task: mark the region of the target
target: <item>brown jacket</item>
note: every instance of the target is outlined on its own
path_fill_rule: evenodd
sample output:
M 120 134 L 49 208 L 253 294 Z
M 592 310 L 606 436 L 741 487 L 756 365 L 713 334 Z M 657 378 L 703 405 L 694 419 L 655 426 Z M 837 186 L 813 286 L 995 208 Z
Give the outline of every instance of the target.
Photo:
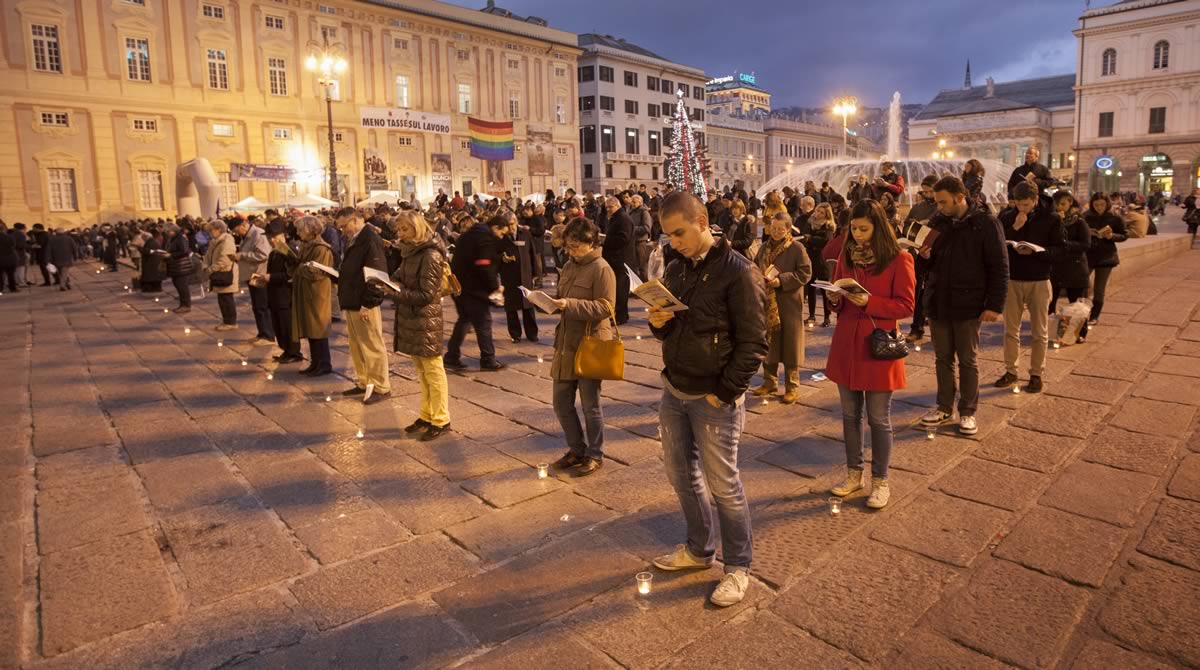
M 597 248 L 578 262 L 572 259 L 562 269 L 558 287 L 558 297 L 567 302 L 555 332 L 554 353 L 551 368 L 551 378 L 557 381 L 575 380 L 574 365 L 576 351 L 586 332 L 604 340 L 611 340 L 613 335 L 610 318 L 616 297 L 616 281 L 614 271 L 601 257 L 601 249 Z
M 209 272 L 232 271 L 233 279 L 229 286 L 214 288 L 213 292 L 219 294 L 223 293 L 230 294 L 236 293 L 239 289 L 239 279 L 238 264 L 228 257 L 237 252 L 236 246 L 232 233 L 226 232 L 217 240 L 211 242 L 204 256 L 204 266 Z
M 297 264 L 291 267 L 293 304 L 292 305 L 292 337 L 295 342 L 305 338 L 324 339 L 329 337 L 331 322 L 331 278 L 322 271 L 305 266 L 306 262 L 313 261 L 332 267 L 333 259 L 331 247 L 321 238 L 302 243 L 297 256 Z
M 765 289 L 775 293 L 780 315 L 780 329 L 768 332 L 769 352 L 768 361 L 777 358 L 787 367 L 803 367 L 805 359 L 806 332 L 804 322 L 804 286 L 812 276 L 812 267 L 805 246 L 795 241 L 775 259 L 774 265 L 779 272 L 780 287 Z M 762 272 L 766 271 L 765 258 L 773 241 L 769 241 L 760 248 L 756 262 Z

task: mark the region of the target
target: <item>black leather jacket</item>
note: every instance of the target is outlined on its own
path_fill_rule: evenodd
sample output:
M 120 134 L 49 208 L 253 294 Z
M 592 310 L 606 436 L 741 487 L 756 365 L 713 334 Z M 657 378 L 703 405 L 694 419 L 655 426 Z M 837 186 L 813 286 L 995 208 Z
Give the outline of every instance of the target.
M 666 376 L 672 386 L 685 393 L 714 394 L 724 403 L 733 403 L 745 392 L 768 351 L 764 309 L 764 282 L 761 274 L 748 259 L 732 250 L 726 241 L 719 239 L 699 264 L 683 259 L 672 261 L 666 270 L 662 281 L 670 291 L 689 307 L 666 323 L 663 328 L 651 328 L 654 335 L 662 341 Z

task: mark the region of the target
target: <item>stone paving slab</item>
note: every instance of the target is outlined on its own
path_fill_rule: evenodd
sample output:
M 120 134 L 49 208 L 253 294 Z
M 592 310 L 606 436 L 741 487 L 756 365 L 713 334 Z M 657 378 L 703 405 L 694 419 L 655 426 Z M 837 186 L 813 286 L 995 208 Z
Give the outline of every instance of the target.
M 1186 404 L 1200 407 L 1200 394 L 1196 390 L 1199 382 L 1173 374 L 1163 374 L 1151 373 L 1133 389 L 1132 396 L 1154 400 Z
M 1078 584 L 1095 587 L 1101 586 L 1124 545 L 1127 533 L 1107 523 L 1039 506 L 1023 518 L 1000 543 L 994 553 L 998 557 L 1016 562 L 1034 570 Z
M 299 528 L 362 511 L 370 506 L 363 492 L 354 482 L 334 471 L 313 455 L 284 460 L 259 469 L 245 471 L 246 476 L 262 500 L 293 529 Z
M 1156 372 L 1174 375 L 1181 375 L 1193 378 L 1200 377 L 1200 361 L 1194 358 L 1182 356 L 1170 355 L 1163 356 L 1150 368 L 1152 372 Z M 1185 380 L 1179 380 L 1183 383 L 1187 383 Z
M 902 638 L 895 652 L 880 665 L 883 667 L 896 670 L 1010 670 L 1013 666 L 976 652 L 950 640 L 926 627 L 918 627 Z
M 1188 455 L 1183 459 L 1171 480 L 1168 487 L 1168 493 L 1173 496 L 1200 502 L 1200 456 Z
M 37 493 L 37 519 L 39 552 L 44 555 L 146 528 L 152 523 L 144 511 L 142 501 L 137 492 L 135 480 L 125 471 L 110 477 L 96 478 L 78 481 L 71 485 L 42 490 Z
M 1196 411 L 1196 407 L 1142 398 L 1132 398 L 1123 404 L 1111 421 L 1112 426 L 1126 429 L 1130 431 L 1155 435 L 1174 436 L 1184 434 L 1191 423 Z
M 136 468 L 152 504 L 161 515 L 168 515 L 242 496 L 249 492 L 245 484 L 236 475 L 225 457 L 215 450 L 209 450 L 167 459 L 160 459 L 141 464 Z
M 550 624 L 535 629 L 516 638 L 461 666 L 465 670 L 528 670 L 556 668 L 569 661 L 571 668 L 581 670 L 611 670 L 615 663 L 603 653 L 583 644 L 561 624 Z
M 1125 670 L 1171 670 L 1172 667 L 1151 657 L 1128 650 L 1103 640 L 1092 639 L 1087 641 L 1071 666 L 1071 670 L 1105 670 L 1109 668 L 1121 668 Z
M 665 667 L 674 669 L 706 667 L 721 668 L 740 668 L 760 670 L 787 670 L 799 667 L 848 669 L 866 667 L 856 659 L 791 625 L 769 611 L 758 610 L 751 616 L 738 619 L 676 655 Z
M 1152 493 L 1156 480 L 1150 476 L 1116 469 L 1090 463 L 1077 463 L 1068 467 L 1041 498 L 1041 504 L 1124 527 L 1133 525 L 1140 511 Z
M 1080 440 L 1013 427 L 1004 427 L 973 453 L 976 457 L 1045 473 L 1052 473 L 1058 470 L 1071 454 L 1082 447 L 1084 443 Z
M 525 502 L 509 508 L 484 514 L 472 520 L 446 528 L 445 532 L 458 543 L 487 562 L 496 562 L 576 531 L 612 518 L 613 512 L 569 490 L 561 490 Z
M 504 508 L 557 490 L 565 486 L 560 480 L 554 477 L 538 478 L 536 468 L 522 465 L 515 468 L 467 480 L 461 484 L 464 489 L 479 497 L 489 504 L 499 508 Z
M 1010 424 L 1016 426 L 1067 437 L 1085 438 L 1092 434 L 1108 412 L 1109 406 L 1093 403 L 1045 395 L 1018 411 Z
M 1200 504 L 1182 500 L 1164 499 L 1157 509 L 1151 522 L 1138 546 L 1138 550 L 1151 556 L 1194 570 L 1200 570 Z
M 1130 572 L 1122 577 L 1120 585 L 1100 612 L 1098 619 L 1102 629 L 1128 646 L 1170 659 L 1186 667 L 1200 666 L 1200 611 L 1193 607 L 1177 608 L 1163 607 L 1166 602 L 1200 602 L 1200 575 L 1195 572 L 1161 563 L 1145 561 L 1135 564 Z
M 1080 457 L 1085 461 L 1157 476 L 1163 474 L 1180 444 L 1178 440 L 1171 437 L 1135 433 L 1109 426 L 1103 429 L 1087 441 L 1087 445 Z
M 934 559 L 960 567 L 968 567 L 994 540 L 1011 516 L 1007 512 L 980 504 L 936 493 L 930 492 L 920 496 L 909 505 L 898 511 L 888 525 L 877 526 L 871 534 L 872 538 L 919 553 Z
M 966 458 L 941 478 L 934 488 L 950 495 L 982 503 L 1010 511 L 1016 511 L 1028 506 L 1049 483 L 1050 477 L 1026 470 L 975 458 Z
M 409 540 L 413 535 L 379 509 L 371 508 L 349 514 L 343 513 L 294 530 L 297 537 L 320 562 L 326 565 L 349 559 L 370 551 Z

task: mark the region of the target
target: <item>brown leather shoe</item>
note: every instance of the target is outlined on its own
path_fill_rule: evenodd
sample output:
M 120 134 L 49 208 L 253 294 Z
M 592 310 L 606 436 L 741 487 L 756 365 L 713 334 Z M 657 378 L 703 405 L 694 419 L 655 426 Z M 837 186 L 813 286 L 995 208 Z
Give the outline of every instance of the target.
M 770 385 L 764 384 L 751 390 L 751 393 L 756 396 L 766 396 L 775 394 L 777 391 L 777 385 Z
M 603 461 L 591 458 L 585 458 L 582 464 L 575 468 L 572 473 L 572 477 L 579 478 L 585 477 L 590 475 L 601 469 Z
M 582 464 L 585 459 L 577 456 L 572 452 L 568 452 L 563 456 L 552 463 L 551 466 L 556 469 L 567 469 L 576 467 Z
M 799 395 L 798 390 L 794 388 L 789 388 L 786 392 L 781 401 L 786 404 L 791 404 L 795 403 L 798 399 Z

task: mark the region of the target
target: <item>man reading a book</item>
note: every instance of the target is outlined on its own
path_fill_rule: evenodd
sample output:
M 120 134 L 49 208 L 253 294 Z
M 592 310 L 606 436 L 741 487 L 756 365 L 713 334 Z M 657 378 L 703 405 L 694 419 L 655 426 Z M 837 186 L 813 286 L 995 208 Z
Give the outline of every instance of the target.
M 1041 392 L 1048 336 L 1047 326 L 1051 287 L 1050 278 L 1054 257 L 1063 248 L 1064 242 L 1061 217 L 1054 209 L 1041 204 L 1037 185 L 1022 181 L 1014 186 L 1010 207 L 1000 213 L 999 219 L 1003 227 L 1008 249 L 1009 280 L 1004 312 L 1005 331 L 1004 352 L 1006 371 L 995 383 L 996 388 L 1007 388 L 1018 384 L 1018 362 L 1020 354 L 1020 335 L 1023 311 L 1029 311 L 1032 336 L 1029 383 L 1025 389 L 1031 393 Z
M 339 304 L 344 312 L 347 326 L 350 352 L 356 375 L 356 385 L 342 393 L 347 396 L 363 396 L 364 403 L 370 404 L 386 398 L 390 393 L 388 354 L 383 341 L 382 317 L 380 307 L 382 300 L 369 291 L 363 269 L 367 267 L 386 272 L 385 245 L 373 226 L 367 225 L 359 211 L 348 206 L 337 213 L 335 224 L 346 244 L 344 255 L 338 269 L 337 291 Z M 368 387 L 373 391 L 367 395 Z

